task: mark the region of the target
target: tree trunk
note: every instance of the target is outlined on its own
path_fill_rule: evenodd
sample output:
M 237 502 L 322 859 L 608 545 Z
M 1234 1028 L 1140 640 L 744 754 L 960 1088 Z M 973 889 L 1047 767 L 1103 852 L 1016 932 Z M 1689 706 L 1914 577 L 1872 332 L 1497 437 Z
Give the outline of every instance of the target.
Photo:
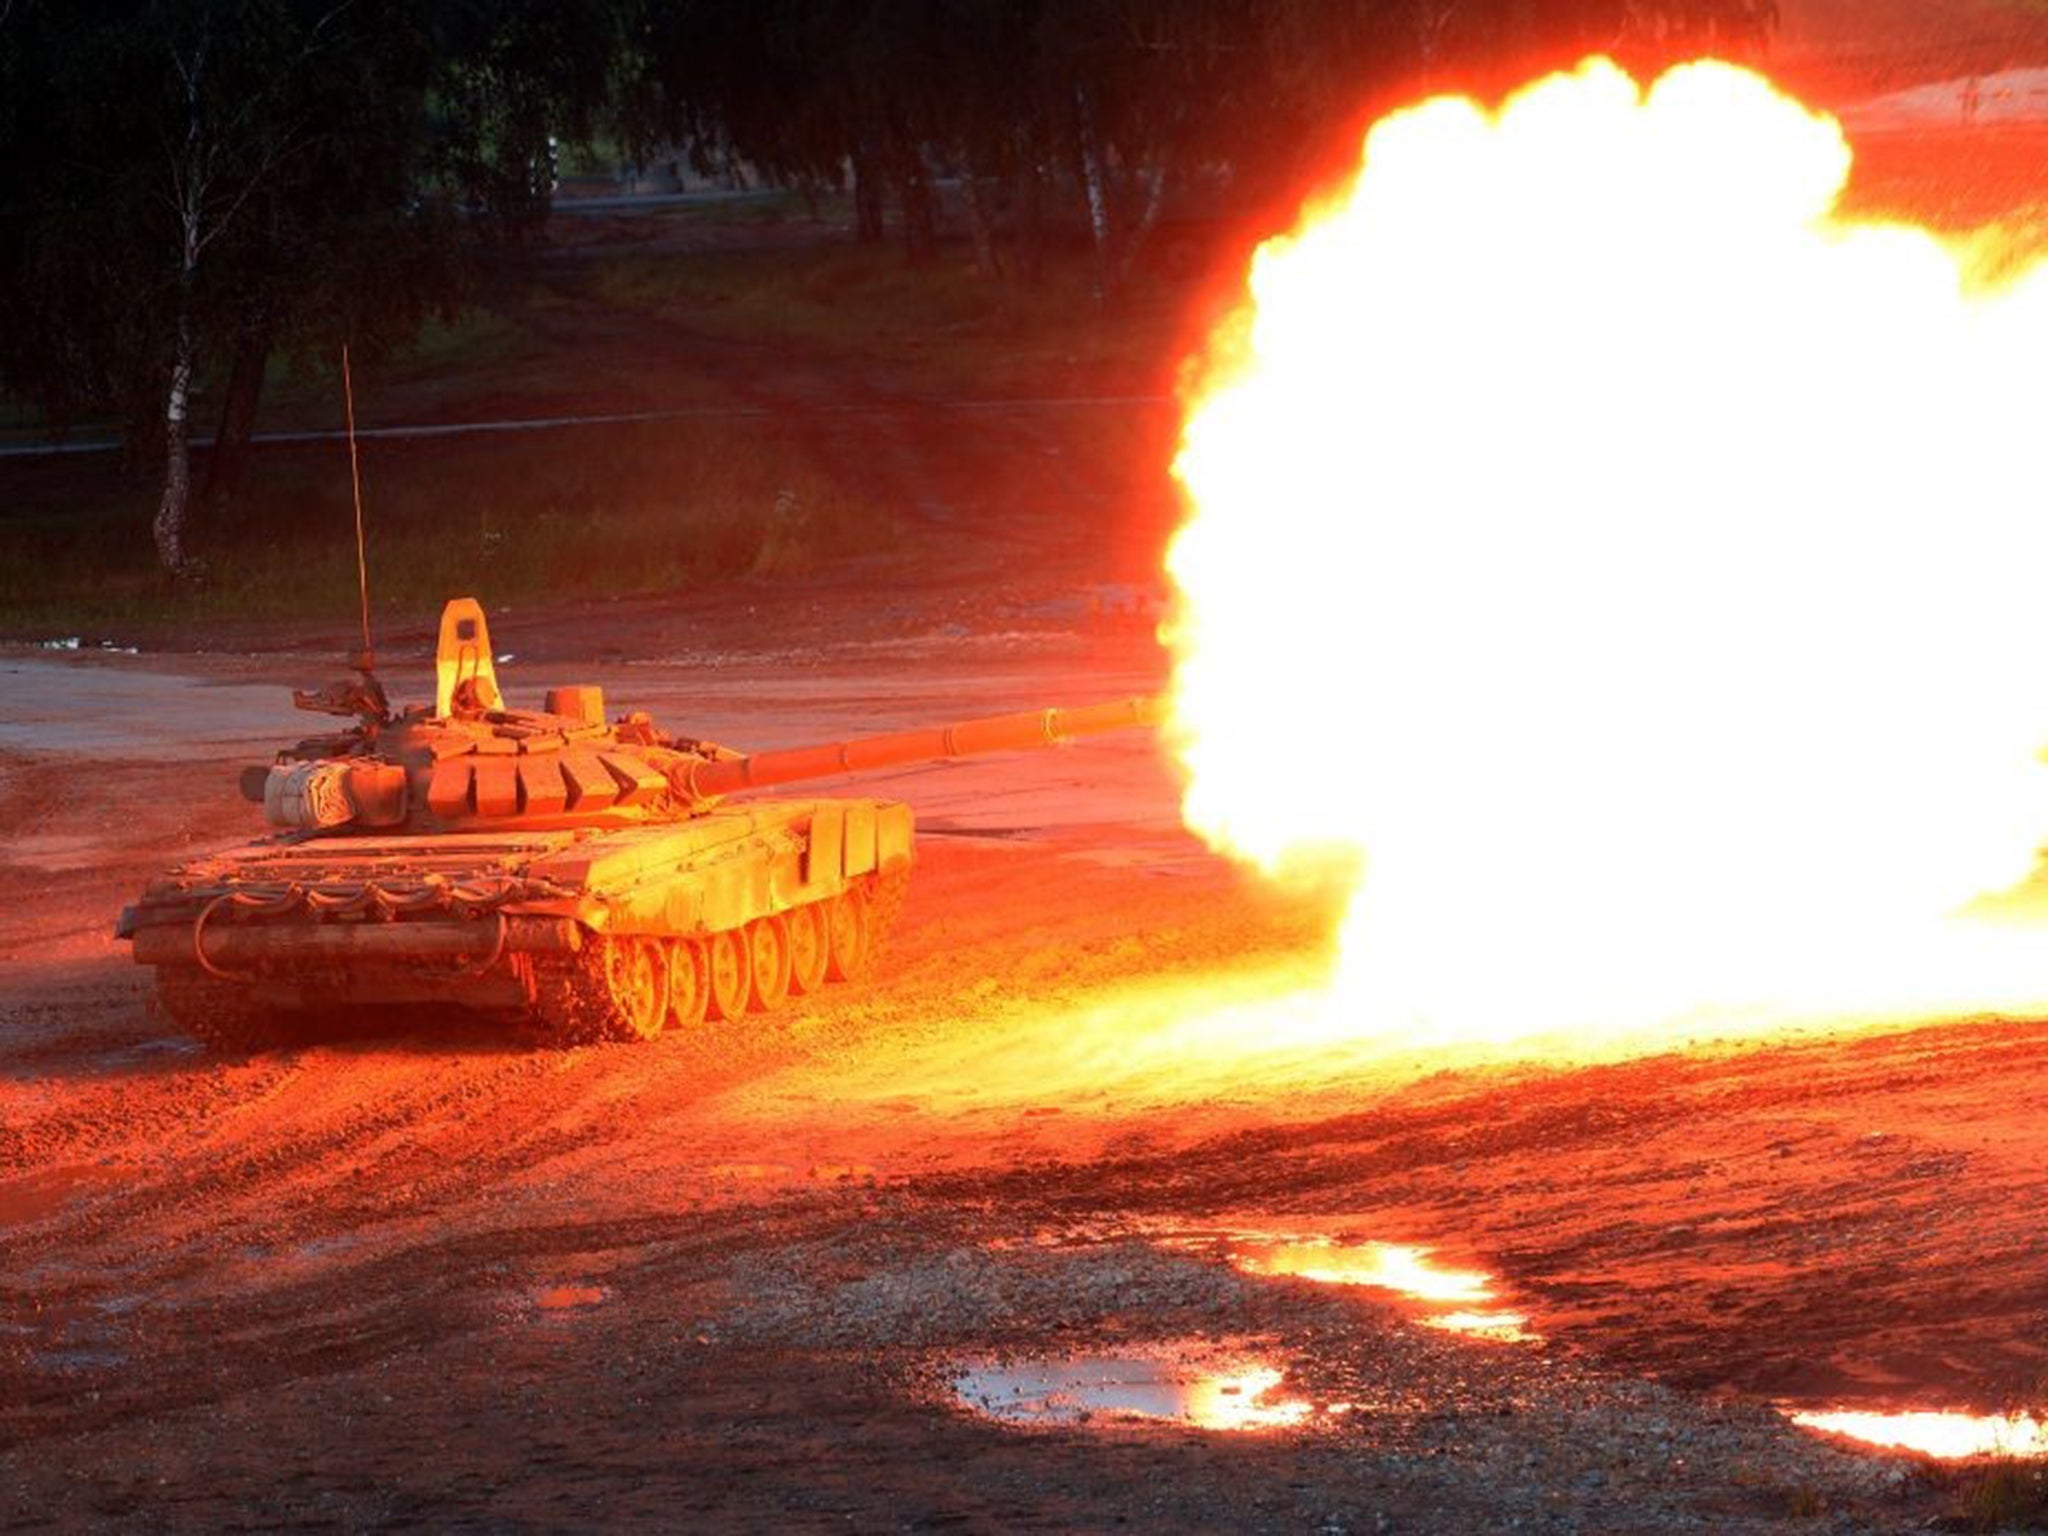
M 1084 87 L 1077 84 L 1074 92 L 1077 141 L 1083 185 L 1088 207 L 1094 258 L 1094 293 L 1098 305 L 1107 305 L 1114 291 L 1115 281 L 1112 247 L 1113 238 L 1104 168 L 1095 135 L 1092 113 Z
M 189 561 L 184 544 L 191 489 L 188 423 L 190 387 L 193 371 L 193 333 L 188 300 L 181 298 L 176 345 L 165 405 L 165 486 L 152 527 L 157 554 L 164 570 L 175 579 L 188 575 Z
M 238 337 L 225 392 L 220 421 L 209 457 L 199 504 L 210 512 L 228 506 L 239 494 L 245 478 L 253 429 L 264 386 L 270 347 L 268 326 L 257 325 L 244 329 Z
M 1045 239 L 1044 171 L 1036 134 L 1027 128 L 1020 139 L 1018 159 L 1018 260 L 1021 278 L 1027 286 L 1036 286 L 1043 278 Z
M 884 240 L 883 198 L 881 182 L 869 156 L 864 153 L 856 153 L 852 158 L 853 188 L 856 239 L 861 244 L 879 244 Z
M 151 530 L 160 565 L 175 582 L 193 574 L 185 543 L 191 493 L 189 411 L 196 350 L 194 311 L 201 254 L 210 237 L 205 230 L 206 201 L 214 157 L 203 127 L 202 93 L 210 36 L 206 25 L 211 15 L 203 15 L 201 32 L 192 57 L 176 56 L 173 61 L 186 89 L 186 144 L 174 161 L 172 179 L 181 241 L 177 277 L 174 347 L 164 409 L 164 487 Z
M 1167 182 L 1165 170 L 1161 167 L 1155 167 L 1144 174 L 1145 197 L 1138 216 L 1126 236 L 1117 266 L 1117 279 L 1120 287 L 1129 281 L 1142 251 L 1156 225 L 1164 206 Z
M 981 276 L 992 279 L 1004 277 L 1003 265 L 997 252 L 983 182 L 970 165 L 965 180 L 965 199 L 966 215 L 977 268 Z
M 907 261 L 914 267 L 928 266 L 935 261 L 937 252 L 937 232 L 935 202 L 929 176 L 920 151 L 914 147 L 900 156 L 897 178 Z

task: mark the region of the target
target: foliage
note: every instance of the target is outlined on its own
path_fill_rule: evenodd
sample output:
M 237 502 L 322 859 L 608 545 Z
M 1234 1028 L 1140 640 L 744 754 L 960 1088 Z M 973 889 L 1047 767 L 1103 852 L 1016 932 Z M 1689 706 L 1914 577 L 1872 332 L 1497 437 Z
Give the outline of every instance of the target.
M 886 186 L 914 265 L 937 268 L 938 183 L 953 179 L 973 238 L 976 276 L 1042 276 L 1054 214 L 1079 212 L 1089 229 L 1094 299 L 1110 303 L 1130 282 L 1165 207 L 1193 187 L 1220 189 L 1240 206 L 1316 172 L 1311 156 L 1385 94 L 1430 79 L 1483 84 L 1491 68 L 1599 47 L 1631 56 L 1748 46 L 1775 22 L 1774 0 L 140 0 L 0 0 L 0 388 L 57 428 L 90 416 L 123 422 L 132 459 L 164 468 L 154 532 L 165 569 L 184 577 L 190 408 L 210 381 L 225 402 L 209 471 L 230 495 L 271 356 L 330 360 L 345 341 L 363 358 L 412 343 L 429 317 L 452 314 L 479 248 L 529 229 L 549 208 L 560 145 L 604 134 L 638 151 L 679 143 L 701 167 L 744 171 L 810 194 L 851 181 L 861 233 L 879 239 Z
M 1996 1457 L 1967 1471 L 1958 1478 L 1958 1507 L 1945 1523 L 1945 1528 L 1979 1532 L 2048 1529 L 2048 1466 L 2012 1457 Z
M 134 458 L 163 455 L 167 483 L 156 529 L 165 564 L 182 575 L 186 419 L 193 386 L 206 374 L 242 380 L 249 409 L 271 352 L 331 357 L 345 339 L 367 354 L 409 342 L 429 315 L 449 312 L 458 299 L 467 251 L 544 213 L 552 187 L 554 134 L 583 128 L 605 94 L 622 45 L 623 4 L 602 0 L 13 0 L 0 20 L 0 383 L 59 428 L 90 413 L 123 422 Z
M 1098 248 L 1104 297 L 1122 281 L 1171 187 L 1226 173 L 1239 186 L 1296 181 L 1312 148 L 1397 84 L 1431 76 L 1482 81 L 1491 70 L 1600 48 L 1645 61 L 1711 47 L 1727 53 L 1755 45 L 1776 21 L 1775 0 L 753 0 L 645 0 L 648 21 L 631 69 L 626 138 L 643 146 L 665 137 L 690 145 L 702 169 L 744 169 L 797 186 L 881 177 L 896 191 L 914 256 L 929 180 L 941 168 L 963 177 L 970 220 L 979 223 L 989 188 L 1030 245 L 1045 198 L 1070 187 L 1085 203 Z

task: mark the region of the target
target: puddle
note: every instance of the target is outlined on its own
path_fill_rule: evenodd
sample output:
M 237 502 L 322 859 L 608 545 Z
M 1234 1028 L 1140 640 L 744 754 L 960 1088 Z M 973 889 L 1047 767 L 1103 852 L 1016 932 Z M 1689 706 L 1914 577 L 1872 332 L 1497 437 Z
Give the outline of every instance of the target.
M 9 840 L 6 862 L 52 872 L 63 872 L 90 867 L 104 854 L 104 834 L 90 833 L 17 835 Z
M 607 1300 L 608 1294 L 604 1288 L 593 1285 L 563 1284 L 543 1288 L 533 1293 L 534 1304 L 544 1312 L 561 1312 L 597 1306 Z
M 125 1340 L 134 1326 L 128 1315 L 140 1308 L 143 1299 L 125 1294 L 88 1300 L 71 1297 L 46 1301 L 30 1296 L 30 1309 L 16 1314 L 18 1321 L 0 1323 L 0 1332 L 21 1340 L 21 1353 L 35 1370 L 56 1374 L 83 1373 L 109 1369 L 126 1364 Z
M 1496 1305 L 1495 1278 L 1483 1271 L 1438 1265 L 1427 1247 L 1371 1241 L 1349 1242 L 1327 1237 L 1237 1231 L 1184 1237 L 1175 1241 L 1184 1246 L 1210 1245 L 1219 1248 L 1233 1266 L 1250 1274 L 1294 1277 L 1327 1284 L 1359 1286 L 1381 1291 L 1411 1302 L 1416 1320 L 1423 1325 L 1476 1338 L 1522 1343 L 1540 1342 L 1540 1335 L 1529 1330 L 1527 1314 Z
M 1004 1364 L 971 1365 L 955 1373 L 952 1390 L 966 1406 L 1000 1422 L 1021 1425 L 1115 1424 L 1120 1421 L 1168 1421 L 1210 1430 L 1243 1431 L 1298 1425 L 1320 1412 L 1315 1404 L 1280 1394 L 1281 1370 L 1253 1361 L 1213 1358 L 1185 1361 L 1169 1355 L 1078 1354 Z M 1329 1405 L 1321 1413 L 1347 1412 L 1348 1405 Z
M 308 1240 L 297 1248 L 292 1255 L 295 1260 L 317 1262 L 348 1253 L 363 1246 L 367 1239 L 362 1232 L 343 1232 Z
M 815 1181 L 833 1183 L 844 1183 L 876 1179 L 877 1167 L 867 1164 L 819 1164 L 810 1168 L 808 1176 Z
M 791 1165 L 771 1163 L 723 1163 L 710 1166 L 706 1171 L 709 1177 L 744 1182 L 773 1182 L 793 1180 L 797 1172 Z
M 132 1045 L 103 1053 L 98 1059 L 103 1062 L 148 1064 L 164 1058 L 193 1057 L 204 1055 L 206 1048 L 200 1041 L 183 1037 L 160 1037 L 136 1042 Z
M 2048 1457 L 2048 1420 L 2026 1415 L 2003 1416 L 1941 1411 L 1873 1412 L 1842 1410 L 1792 1411 L 1786 1414 L 1796 1425 L 1878 1446 L 1910 1450 L 1943 1459 L 1988 1456 L 2031 1458 Z
M 1429 1260 L 1429 1249 L 1376 1242 L 1344 1244 L 1327 1239 L 1280 1240 L 1241 1236 L 1229 1239 L 1231 1261 L 1246 1272 L 1292 1276 L 1326 1283 L 1359 1285 L 1388 1290 L 1412 1299 L 1436 1303 L 1469 1303 L 1487 1301 L 1492 1295 L 1491 1278 L 1483 1272 L 1440 1268 Z
M 1420 1317 L 1420 1321 L 1426 1326 L 1471 1337 L 1506 1343 L 1541 1343 L 1541 1335 L 1527 1328 L 1527 1315 L 1510 1311 L 1454 1311 Z
M 747 1183 L 793 1184 L 805 1182 L 844 1183 L 876 1180 L 879 1175 L 877 1166 L 868 1164 L 817 1164 L 804 1166 L 778 1163 L 722 1163 L 709 1166 L 706 1171 L 711 1178 Z
M 53 1214 L 97 1189 L 127 1178 L 127 1168 L 94 1164 L 54 1166 L 22 1177 L 0 1182 L 0 1226 L 32 1222 Z
M 118 1351 L 100 1348 L 82 1347 L 31 1352 L 31 1364 L 45 1372 L 63 1374 L 108 1370 L 126 1363 L 127 1357 Z

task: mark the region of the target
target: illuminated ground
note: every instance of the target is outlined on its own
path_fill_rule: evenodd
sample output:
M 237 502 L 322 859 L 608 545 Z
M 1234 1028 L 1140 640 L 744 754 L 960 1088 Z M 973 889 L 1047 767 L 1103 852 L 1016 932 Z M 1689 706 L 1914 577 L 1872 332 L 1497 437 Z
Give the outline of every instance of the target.
M 2042 1379 L 2048 1134 L 2033 1111 L 2048 1073 L 2048 1025 L 1965 1024 L 1558 1070 L 1286 1056 L 1191 1051 L 1175 1029 L 1212 999 L 1269 991 L 1313 964 L 1314 910 L 1266 895 L 1178 832 L 1170 773 L 1139 740 L 893 778 L 928 831 L 901 941 L 876 980 L 747 1041 L 533 1055 L 460 1023 L 431 1021 L 248 1060 L 210 1061 L 149 1017 L 140 976 L 106 935 L 112 913 L 152 867 L 243 830 L 231 771 L 291 728 L 278 687 L 326 675 L 315 659 L 52 658 L 19 651 L 0 660 L 9 700 L 0 733 L 0 1515 L 213 1528 L 232 1523 L 643 1524 L 1344 1529 L 1767 1529 L 1825 1508 L 1849 1529 L 1913 1529 L 1957 1502 L 1944 1476 L 1809 1437 L 1763 1405 L 2004 1408 Z M 1035 631 L 743 638 L 715 674 L 694 660 L 585 666 L 613 632 L 511 616 L 499 624 L 513 692 L 596 674 L 613 698 L 755 744 L 1152 687 L 1160 665 L 1142 631 L 1062 614 Z M 962 1364 L 1104 1348 L 1197 1363 L 1213 1348 L 1283 1374 L 1274 1398 L 1315 1408 L 1301 1423 L 1244 1434 L 1113 1420 L 1011 1429 L 958 1408 L 947 1386 Z M 1238 1271 L 1201 1233 L 1247 1230 L 1431 1244 L 1443 1263 L 1485 1270 L 1540 1344 L 1450 1335 L 1378 1292 Z
M 247 835 L 233 771 L 298 733 L 282 690 L 328 679 L 349 639 L 344 613 L 297 656 L 133 657 L 0 650 L 0 1525 L 545 1528 L 1080 1528 L 1321 1530 L 1918 1530 L 1967 1501 L 1953 1473 L 1797 1431 L 1774 1408 L 2038 1410 L 2047 1373 L 2048 1023 L 1955 1021 L 1889 1034 L 1730 1045 L 1566 1069 L 1394 1050 L 1282 1050 L 1258 1024 L 1202 1026 L 1215 1004 L 1267 997 L 1314 971 L 1319 918 L 1216 861 L 1179 830 L 1172 775 L 1140 741 L 901 775 L 872 786 L 915 802 L 926 837 L 901 939 L 876 979 L 743 1038 L 537 1056 L 457 1020 L 416 1020 L 247 1060 L 210 1060 L 149 1015 L 142 977 L 108 936 L 118 906 L 164 863 Z M 821 417 L 815 432 L 908 526 L 895 552 L 812 579 L 492 619 L 514 698 L 589 679 L 672 725 L 759 746 L 1149 690 L 1163 677 L 1143 600 L 1163 534 L 1156 477 L 1171 408 L 1101 423 L 1130 453 L 1078 453 L 1073 418 L 1012 411 L 936 420 L 847 367 L 632 317 L 582 316 L 577 336 L 630 393 L 575 398 L 608 409 L 697 363 L 750 404 L 795 416 L 852 401 L 878 413 Z M 1429 1307 L 1274 1272 L 1324 1240 L 1427 1245 L 1439 1265 L 1491 1277 L 1481 1309 L 1517 1316 L 1507 1341 L 1442 1331 Z M 971 1367 L 983 1401 L 1038 1391 L 1070 1354 L 1130 1402 L 1158 1406 L 1183 1384 L 1207 1412 L 1275 1426 L 1240 1434 L 1061 1410 L 1013 1428 L 962 1408 L 951 1387 Z M 1943 187 L 1963 217 L 2003 212 L 2037 183 L 2036 146 L 2015 140 Z M 1941 146 L 1888 145 L 1868 197 L 1887 207 Z M 272 647 L 283 637 L 246 623 L 182 641 Z M 1286 739 L 1272 742 L 1272 794 L 1294 793 Z M 382 637 L 391 658 L 427 643 L 420 631 Z

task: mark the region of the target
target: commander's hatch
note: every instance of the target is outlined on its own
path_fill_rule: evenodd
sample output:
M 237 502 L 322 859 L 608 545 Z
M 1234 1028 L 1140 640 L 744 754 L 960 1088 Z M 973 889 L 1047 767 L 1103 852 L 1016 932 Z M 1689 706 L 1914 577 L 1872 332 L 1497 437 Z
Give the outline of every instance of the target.
M 484 611 L 475 598 L 450 599 L 442 613 L 436 655 L 436 715 L 445 718 L 464 710 L 499 708 L 503 700 L 496 684 L 492 653 Z

